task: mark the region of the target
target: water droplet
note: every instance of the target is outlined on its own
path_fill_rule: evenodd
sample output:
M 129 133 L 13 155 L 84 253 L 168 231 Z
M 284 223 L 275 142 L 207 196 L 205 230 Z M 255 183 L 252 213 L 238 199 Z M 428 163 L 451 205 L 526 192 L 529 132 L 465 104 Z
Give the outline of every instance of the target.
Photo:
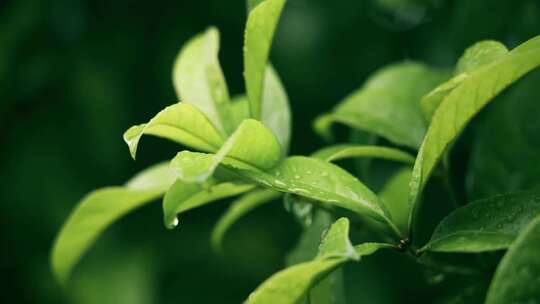
M 328 176 L 328 173 L 326 172 L 322 172 L 322 176 L 324 177 Z
M 171 221 L 169 228 L 174 228 L 178 226 L 179 222 L 179 221 L 177 217 L 173 217 L 175 218 Z
M 296 179 L 300 179 L 300 176 L 299 175 L 295 175 L 294 178 Z

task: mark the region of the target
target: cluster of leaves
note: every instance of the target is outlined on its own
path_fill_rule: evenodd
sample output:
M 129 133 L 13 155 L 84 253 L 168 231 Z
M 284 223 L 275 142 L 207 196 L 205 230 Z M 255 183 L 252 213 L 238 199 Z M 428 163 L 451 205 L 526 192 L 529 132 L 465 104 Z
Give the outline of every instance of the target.
M 174 65 L 173 80 L 180 102 L 165 108 L 147 123 L 130 127 L 123 136 L 134 159 L 142 135 L 153 135 L 171 140 L 193 150 L 182 150 L 168 164 L 159 164 L 144 171 L 122 186 L 96 190 L 83 199 L 73 212 L 58 235 L 52 251 L 52 267 L 60 281 L 65 282 L 74 266 L 99 235 L 112 223 L 129 211 L 163 196 L 164 223 L 169 228 L 177 227 L 179 215 L 189 210 L 226 198 L 240 195 L 217 223 L 212 236 L 212 244 L 218 251 L 229 227 L 247 212 L 267 202 L 283 199 L 285 206 L 304 226 L 303 237 L 288 259 L 289 267 L 272 276 L 248 297 L 246 303 L 334 303 L 340 266 L 381 249 L 388 249 L 409 255 L 426 265 L 435 263 L 432 253 L 477 253 L 508 249 L 498 266 L 487 294 L 486 303 L 522 303 L 540 298 L 540 260 L 534 255 L 540 248 L 540 191 L 514 192 L 484 198 L 457 208 L 441 221 L 426 245 L 417 240 L 423 191 L 432 175 L 448 178 L 449 154 L 452 144 L 476 114 L 506 88 L 540 65 L 540 37 L 533 38 L 510 51 L 502 44 L 494 41 L 479 42 L 466 50 L 453 71 L 438 69 L 416 62 L 397 63 L 376 72 L 360 89 L 349 96 L 332 111 L 319 117 L 314 127 L 324 138 L 332 139 L 332 123 L 341 123 L 359 132 L 362 142 L 329 146 L 308 156 L 288 156 L 291 120 L 287 95 L 277 73 L 268 62 L 271 44 L 285 0 L 249 1 L 244 47 L 244 71 L 246 95 L 231 98 L 218 60 L 219 32 L 213 27 L 191 39 L 180 52 Z M 348 158 L 381 159 L 392 162 L 399 168 L 386 179 L 381 190 L 376 193 L 350 173 L 332 162 Z M 380 240 L 353 245 L 349 238 L 349 220 L 362 223 L 366 228 L 379 234 Z M 373 145 L 373 138 L 383 138 L 386 146 Z M 363 162 L 363 169 L 369 168 L 369 163 Z

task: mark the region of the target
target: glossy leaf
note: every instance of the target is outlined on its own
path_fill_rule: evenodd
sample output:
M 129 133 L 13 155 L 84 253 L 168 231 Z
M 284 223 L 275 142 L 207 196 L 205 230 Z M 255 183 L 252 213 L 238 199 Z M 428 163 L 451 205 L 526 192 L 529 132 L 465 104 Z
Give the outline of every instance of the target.
M 229 109 L 230 105 L 228 89 L 218 60 L 219 44 L 219 32 L 215 27 L 211 27 L 204 32 L 196 36 L 186 43 L 180 52 L 175 62 L 173 70 L 173 81 L 176 92 L 182 102 L 191 104 L 195 106 L 205 114 L 222 133 L 229 134 L 234 130 L 231 119 Z
M 418 197 L 449 144 L 455 139 L 471 119 L 491 100 L 507 87 L 532 70 L 540 66 L 540 36 L 526 42 L 494 61 L 468 73 L 468 77 L 464 80 L 444 98 L 437 110 L 433 115 L 432 120 L 421 147 L 414 167 L 410 185 L 410 194 L 409 202 L 412 206 L 409 228 L 411 225 L 417 205 Z
M 527 303 L 538 303 L 540 296 L 540 260 L 537 255 L 540 251 L 540 217 L 537 216 L 522 232 L 509 249 L 501 261 L 496 271 L 487 295 L 486 304 Z
M 204 183 L 212 175 L 217 167 L 223 160 L 226 156 L 240 162 L 245 166 L 262 170 L 267 170 L 275 166 L 278 162 L 281 156 L 281 148 L 275 136 L 261 122 L 251 119 L 247 119 L 236 130 L 215 155 L 185 151 L 180 152 L 171 160 L 171 165 L 178 173 L 181 180 L 188 182 Z
M 468 204 L 454 211 L 441 222 L 435 230 L 430 241 L 422 250 L 445 252 L 480 252 L 507 248 L 522 230 L 536 215 L 540 214 L 540 191 L 507 194 L 493 197 Z
M 217 251 L 221 251 L 224 237 L 226 233 L 234 223 L 238 221 L 239 219 L 252 210 L 266 203 L 270 202 L 279 198 L 281 194 L 275 191 L 266 189 L 255 189 L 231 203 L 230 207 L 225 212 L 214 227 L 211 237 L 213 247 Z
M 160 197 L 174 181 L 175 177 L 173 173 L 166 164 L 160 164 L 152 167 L 138 174 L 124 186 L 103 188 L 94 191 L 83 198 L 75 208 L 57 236 L 53 246 L 51 260 L 53 271 L 60 282 L 65 283 L 74 266 L 102 232 L 115 221 L 127 213 L 139 207 Z
M 488 40 L 479 42 L 468 48 L 460 58 L 456 66 L 455 72 L 455 77 L 444 83 L 439 86 L 422 98 L 421 104 L 426 118 L 429 120 L 444 98 L 464 80 L 468 77 L 467 73 L 475 70 L 498 59 L 508 53 L 508 49 L 502 44 L 496 41 L 492 41 Z
M 265 126 L 269 128 L 274 133 L 282 147 L 282 154 L 285 156 L 288 152 L 290 142 L 291 126 L 291 115 L 288 98 L 285 90 L 275 70 L 269 65 L 266 68 L 262 100 L 262 108 L 261 119 Z
M 367 157 L 384 159 L 413 164 L 415 159 L 409 153 L 393 148 L 377 146 L 346 144 L 340 144 L 326 147 L 315 152 L 312 156 L 318 158 L 331 162 L 348 158 Z
M 244 50 L 244 73 L 246 90 L 249 101 L 251 117 L 257 119 L 261 118 L 263 91 L 263 84 L 273 38 L 281 12 L 286 0 L 264 0 L 249 12 L 245 33 Z
M 406 231 L 408 222 L 409 211 L 409 207 L 407 199 L 408 185 L 412 171 L 412 168 L 408 167 L 398 171 L 390 178 L 379 192 L 378 195 L 388 210 L 397 227 L 402 231 Z
M 196 183 L 191 183 L 177 180 L 166 193 L 163 200 L 163 204 L 164 220 L 165 226 L 171 229 L 178 225 L 178 215 L 185 212 L 219 200 L 237 195 L 248 191 L 254 188 L 254 185 L 231 181 L 225 182 L 211 181 L 208 185 L 204 186 Z
M 123 137 L 129 148 L 132 157 L 135 158 L 139 142 L 142 136 L 146 134 L 165 138 L 198 150 L 210 152 L 215 152 L 221 147 L 224 141 L 219 132 L 206 117 L 198 109 L 191 105 L 186 103 L 179 103 L 170 106 L 161 111 L 153 118 L 148 123 L 134 126 L 130 128 L 125 132 Z
M 368 79 L 364 86 L 347 97 L 329 114 L 319 117 L 315 123 L 315 128 L 322 136 L 329 137 L 331 124 L 335 122 L 344 124 L 350 127 L 379 135 L 397 144 L 404 145 L 415 148 L 419 147 L 426 130 L 426 126 L 419 103 L 422 96 L 448 77 L 447 73 L 430 68 L 422 64 L 413 62 L 407 62 L 389 66 L 378 71 Z
M 329 209 L 342 208 L 357 214 L 367 216 L 386 223 L 391 227 L 396 234 L 400 234 L 395 227 L 384 206 L 376 195 L 357 179 L 341 168 L 330 163 L 314 158 L 295 156 L 286 159 L 273 169 L 266 172 L 246 169 L 235 166 L 234 162 L 227 161 L 226 164 L 241 176 L 264 187 L 268 187 L 277 191 L 291 193 L 317 201 L 319 205 Z
M 348 239 L 348 220 L 343 218 L 334 223 L 322 241 L 319 255 L 312 261 L 303 263 L 290 267 L 275 274 L 258 287 L 249 297 L 246 302 L 250 304 L 262 304 L 269 303 L 294 304 L 301 300 L 311 287 L 345 262 L 352 260 L 357 260 L 362 256 L 371 254 L 380 248 L 389 245 L 376 243 L 368 243 L 353 247 Z

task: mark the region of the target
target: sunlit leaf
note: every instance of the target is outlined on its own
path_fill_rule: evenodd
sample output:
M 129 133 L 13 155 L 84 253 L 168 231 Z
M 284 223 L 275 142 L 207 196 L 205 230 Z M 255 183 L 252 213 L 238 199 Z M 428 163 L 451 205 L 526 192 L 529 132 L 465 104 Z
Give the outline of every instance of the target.
M 281 194 L 275 191 L 266 189 L 255 189 L 231 203 L 230 207 L 225 212 L 218 221 L 212 232 L 211 238 L 213 247 L 217 251 L 221 251 L 224 236 L 231 226 L 243 216 L 255 208 L 259 206 L 277 199 Z
M 377 196 L 357 179 L 339 167 L 319 159 L 299 156 L 294 156 L 286 159 L 274 168 L 266 172 L 235 167 L 234 162 L 226 162 L 227 166 L 232 168 L 241 176 L 264 187 L 268 187 L 277 191 L 291 193 L 317 201 L 319 205 L 329 209 L 342 208 L 357 214 L 367 216 L 382 222 L 386 222 L 395 233 L 400 235 L 389 216 L 384 206 Z
M 249 101 L 251 117 L 257 119 L 261 118 L 263 91 L 263 84 L 272 42 L 281 12 L 286 0 L 264 0 L 249 12 L 245 33 L 244 52 L 244 74 L 247 94 Z
M 315 129 L 322 135 L 327 137 L 331 134 L 329 129 L 334 122 L 342 123 L 350 127 L 379 135 L 397 144 L 404 145 L 415 148 L 419 147 L 426 130 L 426 126 L 419 103 L 422 96 L 448 77 L 446 72 L 435 70 L 419 63 L 411 62 L 406 62 L 385 67 L 377 72 L 359 89 L 347 97 L 330 113 L 319 117 L 315 123 Z
M 534 191 L 532 192 L 524 192 L 501 195 L 478 201 L 468 204 L 454 211 L 444 219 L 435 230 L 430 241 L 422 250 L 445 252 L 480 252 L 507 248 L 522 230 L 536 215 L 540 214 L 540 192 Z
M 364 157 L 377 158 L 413 164 L 415 159 L 409 153 L 393 148 L 377 146 L 346 144 L 340 144 L 326 147 L 315 152 L 312 156 L 318 158 L 331 162 L 343 159 L 350 158 Z
M 224 141 L 218 130 L 212 124 L 198 109 L 191 105 L 186 103 L 179 103 L 170 106 L 161 111 L 153 118 L 148 123 L 134 126 L 129 129 L 125 132 L 123 137 L 129 148 L 132 157 L 135 158 L 139 142 L 142 136 L 146 134 L 165 138 L 202 151 L 213 152 L 217 151 L 222 145 Z
M 211 27 L 204 32 L 196 36 L 187 42 L 180 52 L 175 62 L 173 70 L 173 81 L 176 92 L 182 102 L 191 104 L 195 106 L 205 114 L 214 124 L 219 129 L 225 134 L 229 134 L 234 131 L 234 127 L 230 118 L 229 101 L 229 95 L 226 83 L 218 60 L 219 42 L 219 32 L 215 27 Z
M 281 149 L 277 140 L 270 130 L 258 121 L 251 119 L 246 119 L 235 131 L 215 155 L 185 151 L 179 152 L 171 162 L 171 166 L 179 173 L 179 178 L 188 182 L 193 182 L 202 183 L 206 181 L 225 157 L 233 159 L 245 166 L 259 170 L 267 170 L 277 165 L 281 155 Z
M 74 266 L 102 232 L 115 221 L 127 213 L 160 197 L 170 186 L 174 182 L 175 176 L 166 164 L 160 164 L 143 171 L 137 175 L 124 186 L 103 188 L 94 191 L 83 198 L 75 208 L 57 236 L 52 250 L 51 263 L 56 277 L 62 282 L 66 281 Z
M 177 180 L 166 193 L 163 200 L 164 223 L 167 228 L 175 228 L 178 224 L 178 215 L 192 209 L 215 202 L 219 200 L 237 195 L 248 191 L 254 188 L 253 185 L 235 181 L 225 182 L 212 181 L 207 185 L 203 186 L 197 183 L 191 183 Z
M 449 144 L 455 139 L 471 119 L 491 100 L 507 87 L 526 74 L 540 65 L 540 36 L 528 41 L 517 47 L 505 55 L 490 63 L 467 73 L 468 77 L 464 80 L 444 98 L 440 105 L 433 115 L 432 120 L 417 157 L 412 176 L 410 186 L 409 202 L 412 206 L 409 228 L 411 227 L 414 215 L 417 208 L 418 197 Z
M 318 256 L 312 261 L 299 264 L 285 269 L 273 275 L 258 287 L 249 297 L 246 302 L 250 304 L 263 304 L 267 303 L 294 304 L 298 303 L 315 283 L 322 279 L 345 262 L 353 260 L 358 260 L 362 256 L 371 254 L 380 248 L 389 246 L 385 244 L 373 243 L 368 243 L 353 247 L 348 239 L 348 228 L 349 224 L 347 219 L 342 218 L 332 225 L 325 237 L 323 238 Z
M 540 260 L 537 255 L 540 251 L 540 217 L 537 216 L 521 233 L 515 241 L 510 247 L 500 263 L 496 271 L 487 295 L 486 304 L 526 303 L 538 303 L 540 296 Z

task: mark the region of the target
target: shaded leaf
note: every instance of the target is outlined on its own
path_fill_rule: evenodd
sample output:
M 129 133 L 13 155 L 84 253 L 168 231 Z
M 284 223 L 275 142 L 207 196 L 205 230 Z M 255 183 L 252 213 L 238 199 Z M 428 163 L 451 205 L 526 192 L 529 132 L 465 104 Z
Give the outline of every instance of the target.
M 322 159 L 330 162 L 348 158 L 365 157 L 378 158 L 413 164 L 415 159 L 409 153 L 393 148 L 379 146 L 344 144 L 325 147 L 312 154 L 313 157 Z
M 442 221 L 435 230 L 430 241 L 422 250 L 445 252 L 480 252 L 507 248 L 527 224 L 531 221 L 533 217 L 540 213 L 540 194 L 537 190 L 532 192 L 524 192 L 501 195 L 473 202 L 455 210 Z
M 246 119 L 242 123 L 215 155 L 185 151 L 180 152 L 175 156 L 171 162 L 171 166 L 178 172 L 180 179 L 189 182 L 203 183 L 212 175 L 217 167 L 222 161 L 226 157 L 236 160 L 244 166 L 261 170 L 267 170 L 275 166 L 278 162 L 281 156 L 281 148 L 275 136 L 261 122 L 251 119 Z
M 160 164 L 143 171 L 136 176 L 122 187 L 109 187 L 96 190 L 84 197 L 78 204 L 65 223 L 57 236 L 53 246 L 51 260 L 53 271 L 60 282 L 64 283 L 68 278 L 74 266 L 102 232 L 115 221 L 130 211 L 156 199 L 162 195 L 174 181 L 175 177 L 173 173 L 166 164 Z
M 173 81 L 176 92 L 182 102 L 188 103 L 194 105 L 206 115 L 220 131 L 227 135 L 234 131 L 234 127 L 230 118 L 229 105 L 230 107 L 228 89 L 218 60 L 219 44 L 219 32 L 215 27 L 210 27 L 204 32 L 190 39 L 182 49 L 176 59 L 173 69 Z
M 487 295 L 486 304 L 513 303 L 538 303 L 540 296 L 540 260 L 537 255 L 540 251 L 540 217 L 537 216 L 521 233 L 509 249 L 501 261 L 496 271 Z
M 526 42 L 494 61 L 468 73 L 468 77 L 464 80 L 444 98 L 439 107 L 433 115 L 432 120 L 418 154 L 411 179 L 409 201 L 412 206 L 409 228 L 411 226 L 417 205 L 419 195 L 448 146 L 459 134 L 471 119 L 491 100 L 512 83 L 540 65 L 540 36 Z
M 390 178 L 379 192 L 378 195 L 385 205 L 397 227 L 402 231 L 406 231 L 408 222 L 409 211 L 409 207 L 407 199 L 408 185 L 412 171 L 412 168 L 408 167 L 402 169 L 397 172 Z
M 275 30 L 282 10 L 286 0 L 264 0 L 249 12 L 245 33 L 244 52 L 244 74 L 247 94 L 249 101 L 251 118 L 261 119 L 261 111 L 262 107 L 261 103 L 263 96 L 263 84 L 272 42 Z
M 390 65 L 378 71 L 368 79 L 364 86 L 347 97 L 330 113 L 319 117 L 315 123 L 315 130 L 326 138 L 331 134 L 329 130 L 333 122 L 338 122 L 353 128 L 373 133 L 383 137 L 397 144 L 404 145 L 415 148 L 419 147 L 426 130 L 426 126 L 419 102 L 422 96 L 448 77 L 446 72 L 435 70 L 419 63 L 411 62 Z
M 467 178 L 466 183 L 468 196 L 474 199 L 486 197 L 498 194 L 530 189 L 540 189 L 540 183 L 540 123 L 537 118 L 540 111 L 540 86 L 540 71 L 537 70 L 513 86 L 507 94 L 501 96 L 485 114 L 484 118 L 479 122 L 472 148 L 471 155 L 467 169 Z M 500 142 L 504 138 L 504 145 Z
M 237 182 L 224 182 L 212 181 L 204 187 L 197 183 L 191 183 L 177 180 L 166 193 L 163 200 L 163 204 L 164 220 L 165 226 L 171 229 L 178 225 L 177 215 L 198 207 L 246 192 L 254 188 L 254 185 Z
M 380 248 L 389 246 L 385 244 L 373 243 L 367 243 L 354 247 L 354 254 L 349 251 L 353 248 L 348 239 L 348 220 L 342 218 L 333 224 L 321 244 L 321 248 L 318 257 L 312 261 L 299 264 L 285 269 L 273 275 L 258 287 L 249 297 L 246 302 L 252 304 L 274 303 L 287 304 L 294 304 L 301 300 L 309 290 L 315 284 L 345 262 L 352 260 L 357 260 L 362 256 L 371 254 Z
M 215 152 L 221 147 L 224 141 L 219 132 L 205 116 L 198 109 L 191 105 L 186 103 L 179 103 L 170 106 L 161 111 L 146 124 L 137 125 L 130 128 L 123 135 L 124 141 L 127 143 L 132 157 L 135 158 L 139 141 L 144 134 L 151 135 L 165 138 L 198 150 L 210 152 Z
M 226 233 L 235 222 L 253 209 L 278 198 L 281 194 L 275 191 L 266 189 L 255 189 L 232 202 L 230 206 L 220 218 L 214 227 L 211 237 L 212 245 L 216 251 L 221 251 L 222 247 L 223 239 Z

